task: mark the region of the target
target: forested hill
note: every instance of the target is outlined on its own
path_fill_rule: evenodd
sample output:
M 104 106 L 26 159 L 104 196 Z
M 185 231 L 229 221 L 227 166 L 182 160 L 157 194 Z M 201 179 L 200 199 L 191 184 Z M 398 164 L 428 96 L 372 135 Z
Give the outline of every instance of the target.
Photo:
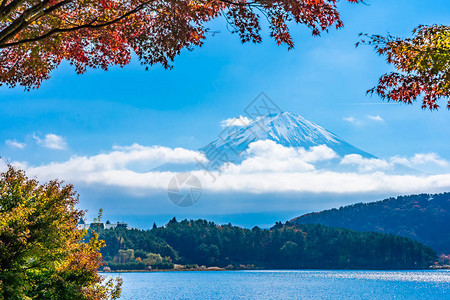
M 174 264 L 216 266 L 230 269 L 243 268 L 261 268 L 294 269 L 306 268 L 337 269 L 417 269 L 428 268 L 436 259 L 436 253 L 429 247 L 407 238 L 371 232 L 364 233 L 345 229 L 331 228 L 317 224 L 299 225 L 283 224 L 279 222 L 269 230 L 256 227 L 250 230 L 230 225 L 219 225 L 203 220 L 190 221 L 186 220 L 179 222 L 173 218 L 166 226 L 145 230 L 119 228 L 98 230 L 101 239 L 105 241 L 106 247 L 101 250 L 109 267 L 114 270 L 155 268 L 162 269 L 172 268 Z
M 327 210 L 321 212 L 311 213 L 301 216 L 290 221 L 296 224 L 306 224 L 310 223 L 321 224 L 332 227 L 336 227 L 347 228 L 359 231 L 374 231 L 399 235 L 412 238 L 425 244 L 430 246 L 439 253 L 450 254 L 450 193 L 444 193 L 442 194 L 426 194 L 403 196 L 365 204 L 360 203 L 335 209 Z

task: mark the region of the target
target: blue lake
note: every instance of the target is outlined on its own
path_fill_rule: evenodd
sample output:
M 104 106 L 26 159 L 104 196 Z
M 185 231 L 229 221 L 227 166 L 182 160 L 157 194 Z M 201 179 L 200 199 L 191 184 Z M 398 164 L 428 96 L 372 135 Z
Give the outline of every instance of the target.
M 123 280 L 123 290 L 121 299 L 450 299 L 450 270 L 418 271 L 346 271 L 304 270 L 272 271 L 212 271 L 124 273 L 104 274 L 108 276 L 120 276 Z

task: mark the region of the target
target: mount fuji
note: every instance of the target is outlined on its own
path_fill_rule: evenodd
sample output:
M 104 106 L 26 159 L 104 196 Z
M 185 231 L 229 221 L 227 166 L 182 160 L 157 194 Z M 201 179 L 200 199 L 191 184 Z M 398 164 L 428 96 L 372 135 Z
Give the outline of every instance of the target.
M 342 157 L 351 154 L 358 154 L 365 158 L 375 158 L 375 156 L 357 148 L 343 140 L 333 133 L 299 115 L 287 112 L 283 112 L 278 114 L 270 114 L 253 121 L 246 126 L 233 126 L 226 129 L 217 139 L 199 150 L 204 152 L 207 158 L 211 160 L 219 154 L 225 154 L 229 160 L 235 162 L 240 160 L 241 154 L 245 152 L 251 143 L 261 140 L 271 140 L 285 147 L 301 147 L 307 149 L 314 146 L 325 145 Z
M 360 149 L 346 142 L 335 134 L 312 122 L 307 120 L 301 116 L 287 112 L 267 115 L 242 126 L 228 126 L 219 134 L 219 138 L 198 150 L 198 151 L 203 152 L 210 163 L 208 166 L 194 163 L 177 164 L 173 163 L 166 163 L 152 170 L 157 171 L 163 171 L 186 172 L 194 170 L 205 169 L 212 171 L 219 170 L 223 164 L 227 163 L 240 164 L 246 157 L 246 151 L 251 143 L 261 141 L 270 140 L 285 147 L 294 148 L 303 148 L 307 150 L 312 147 L 317 146 L 324 145 L 331 149 L 340 157 L 351 154 L 356 154 L 368 159 L 377 157 Z M 349 167 L 338 164 L 340 160 L 336 159 L 330 162 L 321 166 L 328 169 L 345 170 Z

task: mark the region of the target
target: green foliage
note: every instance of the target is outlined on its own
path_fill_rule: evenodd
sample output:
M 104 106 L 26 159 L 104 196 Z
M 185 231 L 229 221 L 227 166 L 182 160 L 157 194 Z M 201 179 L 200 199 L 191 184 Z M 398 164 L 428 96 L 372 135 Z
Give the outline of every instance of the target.
M 149 253 L 144 252 L 146 251 L 139 250 L 135 251 L 140 255 L 134 259 L 134 249 L 128 249 L 126 250 L 119 250 L 117 255 L 110 261 L 105 262 L 111 270 L 134 270 L 157 269 L 162 270 L 173 269 L 174 265 L 170 257 L 163 257 L 159 254 Z M 141 258 L 145 257 L 145 259 Z
M 130 262 L 135 260 L 134 254 L 134 250 L 133 249 L 130 249 L 126 250 L 120 250 L 119 249 L 118 254 L 114 259 L 115 262 L 124 263 Z
M 370 203 L 360 203 L 316 213 L 307 214 L 292 221 L 295 223 L 301 224 L 314 223 L 321 224 L 332 227 L 341 227 L 361 231 L 375 231 L 395 234 L 411 238 L 428 245 L 440 253 L 450 253 L 450 236 L 443 228 L 450 228 L 450 193 L 428 195 L 430 194 L 426 194 L 403 196 Z
M 105 239 L 107 246 L 102 250 L 112 260 L 125 250 L 134 248 L 147 252 L 147 258 L 141 262 L 146 266 L 150 265 L 154 268 L 166 269 L 157 262 L 173 262 L 185 265 L 200 265 L 224 267 L 229 269 L 244 268 L 285 268 L 380 269 L 415 269 L 428 268 L 437 258 L 432 249 L 407 238 L 371 232 L 363 233 L 345 229 L 333 228 L 313 224 L 299 225 L 277 223 L 272 229 L 264 230 L 256 227 L 251 230 L 230 225 L 219 225 L 203 220 L 190 221 L 186 220 L 179 222 L 173 219 L 165 226 L 150 230 L 131 230 L 111 229 L 99 231 L 100 239 Z M 112 268 L 127 269 L 123 266 L 108 264 Z
M 141 258 L 141 260 L 143 260 L 147 258 L 148 256 L 146 252 L 142 250 L 139 249 L 135 251 L 134 250 L 134 254 L 135 258 Z
M 117 299 L 120 294 L 120 280 L 116 286 L 112 280 L 102 283 L 103 278 L 97 274 L 97 270 L 101 263 L 101 256 L 99 249 L 104 246 L 103 242 L 98 240 L 98 235 L 92 234 L 90 240 L 81 243 L 84 232 L 77 230 L 76 223 L 83 216 L 82 212 L 76 209 L 78 197 L 71 185 L 64 185 L 60 182 L 54 181 L 41 185 L 35 180 L 28 179 L 22 171 L 9 167 L 8 171 L 0 174 L 0 299 Z
M 437 102 L 441 97 L 447 100 L 447 108 L 450 110 L 450 27 L 443 25 L 435 25 L 427 26 L 421 25 L 413 30 L 413 36 L 410 38 L 400 38 L 391 36 L 371 35 L 365 34 L 361 43 L 373 46 L 379 54 L 385 56 L 388 63 L 393 65 L 397 71 L 386 74 L 380 77 L 378 85 L 367 92 L 371 93 L 376 93 L 383 99 L 401 102 L 409 104 L 421 97 L 422 99 L 422 107 L 433 110 L 439 107 Z

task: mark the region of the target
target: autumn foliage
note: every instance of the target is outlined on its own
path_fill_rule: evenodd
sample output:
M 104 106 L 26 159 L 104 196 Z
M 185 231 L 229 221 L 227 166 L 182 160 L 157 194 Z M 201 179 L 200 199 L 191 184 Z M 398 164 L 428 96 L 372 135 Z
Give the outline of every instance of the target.
M 438 100 L 441 98 L 447 99 L 447 108 L 450 109 L 450 64 L 450 27 L 441 25 L 433 25 L 431 26 L 419 26 L 413 30 L 413 36 L 410 38 L 400 38 L 391 36 L 371 35 L 363 35 L 362 43 L 370 45 L 374 47 L 378 54 L 386 57 L 387 62 L 395 67 L 396 71 L 381 76 L 377 86 L 367 91 L 370 93 L 376 93 L 383 99 L 410 104 L 419 99 L 422 99 L 422 108 L 433 110 L 439 107 Z
M 99 68 L 106 69 L 113 65 L 123 66 L 129 63 L 132 55 L 136 55 L 143 65 L 161 64 L 166 68 L 171 68 L 171 63 L 184 47 L 191 50 L 196 46 L 200 46 L 209 33 L 208 22 L 220 16 L 226 19 L 231 31 L 238 34 L 242 42 L 261 42 L 261 18 L 267 20 L 271 36 L 279 44 L 285 44 L 291 49 L 294 45 L 288 27 L 289 22 L 307 25 L 315 36 L 332 27 L 339 28 L 343 26 L 336 5 L 339 0 L 189 0 L 0 0 L 0 85 L 14 86 L 18 84 L 28 89 L 38 87 L 64 59 L 74 66 L 77 73 L 83 73 L 89 68 Z M 346 0 L 355 3 L 362 0 Z
M 10 167 L 7 171 L 0 174 L 0 299 L 117 299 L 120 294 L 120 281 L 116 284 L 113 280 L 103 281 L 103 277 L 96 272 L 102 263 L 102 257 L 99 250 L 104 244 L 94 232 L 89 242 L 83 242 L 83 238 L 86 232 L 78 230 L 76 225 L 83 212 L 76 209 L 78 198 L 71 185 L 65 185 L 57 181 L 52 181 L 46 184 L 39 184 L 36 180 L 28 179 L 22 171 Z

